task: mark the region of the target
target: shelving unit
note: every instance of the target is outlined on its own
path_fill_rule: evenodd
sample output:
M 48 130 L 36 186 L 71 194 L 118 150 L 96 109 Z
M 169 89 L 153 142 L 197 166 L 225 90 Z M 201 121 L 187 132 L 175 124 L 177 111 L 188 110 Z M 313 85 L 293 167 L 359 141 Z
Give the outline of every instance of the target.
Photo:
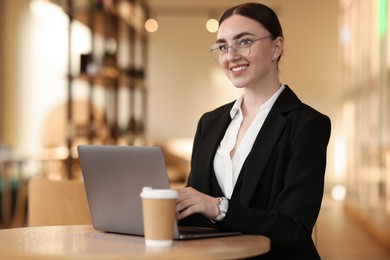
M 69 17 L 68 68 L 67 135 L 67 147 L 70 152 L 66 162 L 67 178 L 73 178 L 73 170 L 75 158 L 74 149 L 79 143 L 98 144 L 134 144 L 136 140 L 144 138 L 147 109 L 147 90 L 145 80 L 146 73 L 147 51 L 148 40 L 144 25 L 149 13 L 148 6 L 144 0 L 62 0 L 60 5 Z M 88 117 L 82 125 L 75 125 L 74 120 L 74 96 L 74 81 L 84 81 L 88 86 L 88 98 L 87 105 Z M 78 69 L 74 65 L 74 35 L 72 27 L 75 22 L 79 22 L 88 28 L 90 32 L 90 40 L 91 48 L 89 53 L 79 53 L 80 64 Z M 98 116 L 95 107 L 95 90 L 99 87 L 104 89 L 105 103 L 102 115 Z M 119 124 L 119 116 L 122 112 L 127 116 L 126 123 Z M 125 93 L 126 101 L 121 104 L 119 98 L 120 93 Z
M 390 36 L 386 31 L 386 15 L 390 12 L 385 1 L 374 2 L 361 0 L 354 1 L 353 5 L 340 3 L 340 21 L 347 36 L 340 46 L 341 65 L 343 78 L 342 95 L 340 101 L 340 112 L 335 117 L 337 121 L 333 124 L 341 126 L 336 133 L 338 144 L 342 144 L 343 152 L 340 157 L 339 165 L 341 178 L 344 173 L 346 187 L 348 191 L 345 204 L 348 214 L 365 230 L 380 243 L 390 249 L 390 112 L 389 108 L 390 94 L 390 59 L 387 48 Z M 377 30 L 364 30 L 363 27 L 375 29 L 378 25 L 378 21 L 382 21 L 383 27 L 379 26 Z M 382 11 L 378 13 L 366 11 L 376 9 Z M 369 69 L 366 64 L 370 64 Z

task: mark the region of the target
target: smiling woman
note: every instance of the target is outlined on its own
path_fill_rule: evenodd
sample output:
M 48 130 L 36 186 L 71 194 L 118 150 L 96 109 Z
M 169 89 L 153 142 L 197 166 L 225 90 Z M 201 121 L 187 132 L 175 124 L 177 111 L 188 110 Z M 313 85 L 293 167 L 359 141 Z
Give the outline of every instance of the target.
M 249 234 L 259 234 L 267 236 L 271 239 L 271 251 L 260 259 L 320 259 L 312 238 L 311 234 L 319 213 L 323 194 L 327 147 L 330 135 L 330 122 L 329 118 L 300 101 L 290 87 L 280 82 L 278 64 L 284 48 L 284 36 L 279 20 L 274 11 L 265 5 L 254 3 L 246 3 L 227 9 L 220 19 L 216 43 L 209 50 L 216 58 L 225 74 L 236 88 L 242 89 L 244 94 L 236 100 L 204 114 L 199 121 L 193 145 L 190 173 L 186 187 L 179 190 L 179 198 L 177 204 L 178 217 L 181 225 L 193 225 L 219 228 L 225 230 L 234 230 Z

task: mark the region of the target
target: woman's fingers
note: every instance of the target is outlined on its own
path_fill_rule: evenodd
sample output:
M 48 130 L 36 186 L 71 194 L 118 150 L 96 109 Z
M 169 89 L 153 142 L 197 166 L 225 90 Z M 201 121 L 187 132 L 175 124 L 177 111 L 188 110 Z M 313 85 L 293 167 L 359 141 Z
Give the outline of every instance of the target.
M 215 217 L 219 214 L 217 203 L 217 199 L 213 197 L 204 194 L 195 190 L 195 189 L 188 187 L 178 190 L 179 196 L 176 207 L 177 213 L 177 219 L 179 220 L 189 216 L 196 213 L 200 213 L 209 218 Z

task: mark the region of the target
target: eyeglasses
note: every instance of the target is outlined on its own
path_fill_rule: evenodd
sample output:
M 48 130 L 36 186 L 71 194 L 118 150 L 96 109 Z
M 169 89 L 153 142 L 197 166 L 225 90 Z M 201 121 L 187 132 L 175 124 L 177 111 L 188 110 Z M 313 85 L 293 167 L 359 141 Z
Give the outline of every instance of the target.
M 246 38 L 234 39 L 229 46 L 227 43 L 217 43 L 212 45 L 209 51 L 210 53 L 217 62 L 221 61 L 225 59 L 228 53 L 229 49 L 232 49 L 236 55 L 238 55 L 242 57 L 246 57 L 250 55 L 251 51 L 251 45 L 255 42 L 272 36 L 273 35 L 269 35 L 253 40 L 251 40 Z

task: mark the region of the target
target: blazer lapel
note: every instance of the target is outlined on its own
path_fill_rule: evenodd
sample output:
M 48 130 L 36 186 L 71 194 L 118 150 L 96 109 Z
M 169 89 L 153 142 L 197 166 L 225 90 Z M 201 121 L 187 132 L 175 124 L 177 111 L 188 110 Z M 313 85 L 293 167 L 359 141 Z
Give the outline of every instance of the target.
M 245 163 L 245 167 L 240 174 L 243 174 L 243 183 L 242 185 L 246 188 L 241 190 L 241 202 L 246 205 L 248 205 L 253 194 L 264 171 L 266 165 L 273 149 L 283 129 L 286 124 L 287 120 L 281 116 L 277 116 L 266 120 L 268 121 L 264 123 L 264 124 L 256 139 L 252 149 L 247 158 Z
M 284 113 L 298 107 L 301 103 L 300 101 L 287 85 L 286 89 L 282 92 L 273 106 L 256 139 L 252 149 L 247 158 L 245 164 L 245 166 L 240 174 L 243 174 L 243 181 L 242 186 L 246 188 L 241 190 L 241 203 L 248 205 L 253 194 L 263 173 L 273 149 L 277 142 L 279 137 L 286 125 L 287 121 L 286 117 L 282 114 Z
M 202 132 L 208 133 L 202 136 L 200 140 L 199 147 L 203 147 L 202 148 L 201 152 L 196 155 L 200 158 L 196 161 L 203 163 L 192 167 L 197 167 L 197 174 L 201 174 L 200 178 L 196 178 L 199 182 L 197 188 L 202 191 L 208 194 L 211 192 L 210 188 L 211 178 L 211 174 L 214 174 L 213 167 L 213 162 L 215 154 L 220 143 L 231 120 L 230 114 L 230 110 L 233 104 L 232 102 L 231 104 L 225 107 L 222 111 L 218 111 L 218 113 L 214 114 L 210 117 L 206 118 L 204 122 L 202 122 Z

